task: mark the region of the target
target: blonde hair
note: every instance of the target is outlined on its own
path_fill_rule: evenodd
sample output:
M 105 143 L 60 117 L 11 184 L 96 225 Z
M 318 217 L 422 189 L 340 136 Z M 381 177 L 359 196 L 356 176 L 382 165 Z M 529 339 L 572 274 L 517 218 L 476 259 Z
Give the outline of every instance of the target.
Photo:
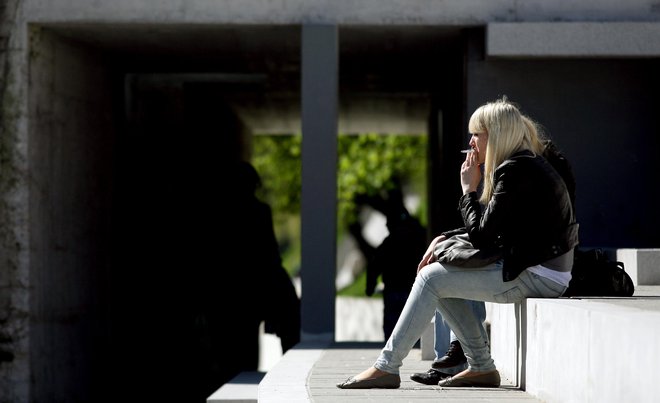
M 510 156 L 519 151 L 528 150 L 535 154 L 542 154 L 544 148 L 542 131 L 539 125 L 530 118 L 522 114 L 517 106 L 508 100 L 506 96 L 502 98 L 482 105 L 472 114 L 468 126 L 470 133 L 488 133 L 487 147 L 484 168 L 484 185 L 480 200 L 484 204 L 488 203 L 494 191 L 494 177 L 495 169 Z

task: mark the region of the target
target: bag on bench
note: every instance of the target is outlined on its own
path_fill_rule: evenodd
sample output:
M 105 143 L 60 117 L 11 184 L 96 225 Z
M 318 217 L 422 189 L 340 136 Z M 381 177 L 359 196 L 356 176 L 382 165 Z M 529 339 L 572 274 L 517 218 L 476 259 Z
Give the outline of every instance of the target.
M 575 252 L 574 265 L 572 271 L 572 278 L 566 291 L 562 296 L 566 297 L 577 296 L 595 296 L 618 297 L 628 297 L 633 295 L 634 291 L 634 285 L 632 279 L 625 271 L 623 262 L 609 260 L 601 249 L 580 250 L 576 248 Z

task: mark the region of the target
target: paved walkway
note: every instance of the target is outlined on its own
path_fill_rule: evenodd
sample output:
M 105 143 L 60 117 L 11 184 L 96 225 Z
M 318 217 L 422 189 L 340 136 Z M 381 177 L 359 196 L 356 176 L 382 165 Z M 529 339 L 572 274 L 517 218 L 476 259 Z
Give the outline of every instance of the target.
M 373 364 L 379 353 L 383 343 L 355 342 L 335 343 L 324 351 L 313 367 L 308 382 L 308 390 L 311 401 L 316 403 L 359 402 L 382 402 L 395 403 L 419 401 L 468 402 L 521 402 L 536 403 L 541 401 L 518 389 L 508 379 L 503 379 L 501 388 L 441 388 L 437 386 L 426 386 L 410 380 L 410 375 L 415 372 L 424 372 L 430 368 L 431 361 L 421 360 L 421 351 L 414 348 L 405 360 L 401 371 L 402 383 L 400 389 L 389 389 L 349 390 L 336 388 L 336 383 L 360 372 Z

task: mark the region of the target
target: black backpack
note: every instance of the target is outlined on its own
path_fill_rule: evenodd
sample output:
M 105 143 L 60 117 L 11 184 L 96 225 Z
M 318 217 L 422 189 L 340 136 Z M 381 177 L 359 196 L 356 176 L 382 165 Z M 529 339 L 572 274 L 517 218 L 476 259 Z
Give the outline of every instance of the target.
M 562 296 L 566 297 L 591 296 L 620 297 L 629 297 L 633 295 L 634 291 L 634 285 L 631 278 L 625 271 L 623 262 L 609 260 L 601 249 L 582 250 L 575 248 L 574 265 L 572 271 L 572 278 L 566 291 Z

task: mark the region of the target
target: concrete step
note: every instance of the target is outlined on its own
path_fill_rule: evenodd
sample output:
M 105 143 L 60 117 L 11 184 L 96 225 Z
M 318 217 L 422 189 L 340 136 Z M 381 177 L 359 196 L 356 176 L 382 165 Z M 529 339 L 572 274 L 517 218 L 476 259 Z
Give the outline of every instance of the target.
M 258 385 L 266 374 L 263 372 L 253 371 L 255 372 L 242 372 L 221 387 L 205 400 L 208 403 L 256 403 L 258 400 Z
M 545 402 L 657 402 L 660 395 L 660 383 L 657 375 L 660 371 L 660 340 L 657 336 L 660 332 L 660 286 L 638 286 L 635 296 L 628 298 L 583 298 L 529 299 L 521 304 L 487 304 L 488 318 L 491 324 L 491 351 L 500 372 L 529 393 Z

